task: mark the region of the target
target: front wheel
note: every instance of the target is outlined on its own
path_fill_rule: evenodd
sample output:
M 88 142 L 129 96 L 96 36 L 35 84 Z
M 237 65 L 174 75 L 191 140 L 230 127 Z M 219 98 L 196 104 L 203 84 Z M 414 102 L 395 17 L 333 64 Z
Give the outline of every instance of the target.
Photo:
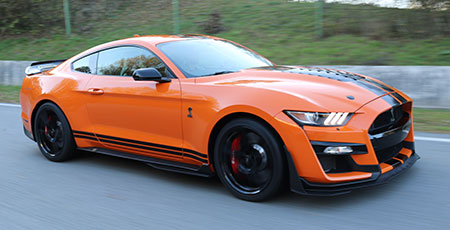
M 214 150 L 214 163 L 218 176 L 223 184 L 230 190 L 232 194 L 241 199 L 251 201 L 261 201 L 272 197 L 278 193 L 285 180 L 285 176 L 284 159 L 281 144 L 271 131 L 263 124 L 254 120 L 244 118 L 234 120 L 225 125 L 219 133 L 216 140 Z
M 75 148 L 75 144 L 69 124 L 65 116 L 58 106 L 52 103 L 45 103 L 39 107 L 34 120 L 34 128 L 35 138 L 39 148 L 43 155 L 49 160 L 58 162 L 68 160 L 74 156 Z

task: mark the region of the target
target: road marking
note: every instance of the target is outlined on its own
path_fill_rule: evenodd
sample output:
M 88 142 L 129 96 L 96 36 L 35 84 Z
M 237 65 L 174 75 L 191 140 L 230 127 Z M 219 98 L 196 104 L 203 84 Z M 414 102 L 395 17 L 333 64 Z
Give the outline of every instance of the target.
M 450 143 L 450 139 L 442 138 L 426 137 L 419 136 L 415 136 L 414 138 L 415 140 L 430 141 L 441 142 L 445 142 Z
M 20 104 L 16 104 L 6 103 L 0 103 L 0 106 L 15 107 L 19 107 L 20 109 L 21 105 Z
M 442 142 L 450 143 L 450 139 L 442 138 L 427 137 L 419 136 L 414 136 L 415 140 L 427 141 Z M 0 103 L 0 106 L 15 107 L 20 108 L 21 106 L 20 104 L 4 103 Z

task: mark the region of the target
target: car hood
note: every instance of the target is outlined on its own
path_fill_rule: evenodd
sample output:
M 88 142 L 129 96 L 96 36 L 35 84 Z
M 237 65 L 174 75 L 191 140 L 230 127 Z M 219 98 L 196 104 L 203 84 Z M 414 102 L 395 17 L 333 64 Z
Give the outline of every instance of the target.
M 343 71 L 314 67 L 290 66 L 270 66 L 265 67 L 249 69 L 225 75 L 212 83 L 216 85 L 229 85 L 254 88 L 265 90 L 276 91 L 285 95 L 290 95 L 285 99 L 292 102 L 292 97 L 302 101 L 301 105 L 309 104 L 305 110 L 320 110 L 317 112 L 355 112 L 364 105 L 390 92 L 396 90 L 374 79 L 364 76 Z M 281 99 L 280 103 L 284 103 L 284 107 L 290 107 L 289 103 Z M 298 103 L 292 103 L 292 107 L 299 107 Z M 287 109 L 303 109 L 301 108 L 284 108 Z

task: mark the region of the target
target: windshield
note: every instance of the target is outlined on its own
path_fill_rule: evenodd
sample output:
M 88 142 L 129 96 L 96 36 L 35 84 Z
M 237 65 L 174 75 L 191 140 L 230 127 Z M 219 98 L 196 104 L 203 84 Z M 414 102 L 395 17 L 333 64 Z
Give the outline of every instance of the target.
M 163 43 L 157 46 L 180 70 L 186 77 L 191 78 L 221 74 L 239 71 L 243 69 L 266 66 L 272 66 L 272 63 L 263 57 L 249 50 L 234 44 L 230 42 L 210 39 L 191 39 L 187 40 Z

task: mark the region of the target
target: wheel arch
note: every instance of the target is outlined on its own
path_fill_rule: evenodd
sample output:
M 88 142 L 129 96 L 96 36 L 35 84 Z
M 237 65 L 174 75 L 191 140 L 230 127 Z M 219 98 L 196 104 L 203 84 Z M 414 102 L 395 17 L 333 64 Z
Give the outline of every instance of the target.
M 67 117 L 64 112 L 59 105 L 55 102 L 49 99 L 43 99 L 36 103 L 36 104 L 33 109 L 30 120 L 33 137 L 35 137 L 35 133 L 34 124 L 35 117 L 37 112 L 42 105 L 46 103 L 51 103 L 58 107 L 62 112 L 66 118 L 67 120 Z M 70 128 L 70 124 L 69 122 L 69 126 Z
M 215 172 L 214 165 L 214 145 L 218 134 L 223 127 L 229 122 L 235 119 L 240 118 L 246 118 L 258 121 L 259 122 L 268 128 L 271 133 L 275 135 L 275 136 L 282 146 L 284 154 L 282 155 L 286 163 L 287 161 L 287 154 L 290 154 L 285 151 L 285 145 L 281 137 L 274 127 L 267 121 L 261 117 L 252 113 L 246 112 L 234 112 L 224 116 L 217 121 L 212 129 L 209 136 L 208 143 L 208 156 L 210 164 Z

